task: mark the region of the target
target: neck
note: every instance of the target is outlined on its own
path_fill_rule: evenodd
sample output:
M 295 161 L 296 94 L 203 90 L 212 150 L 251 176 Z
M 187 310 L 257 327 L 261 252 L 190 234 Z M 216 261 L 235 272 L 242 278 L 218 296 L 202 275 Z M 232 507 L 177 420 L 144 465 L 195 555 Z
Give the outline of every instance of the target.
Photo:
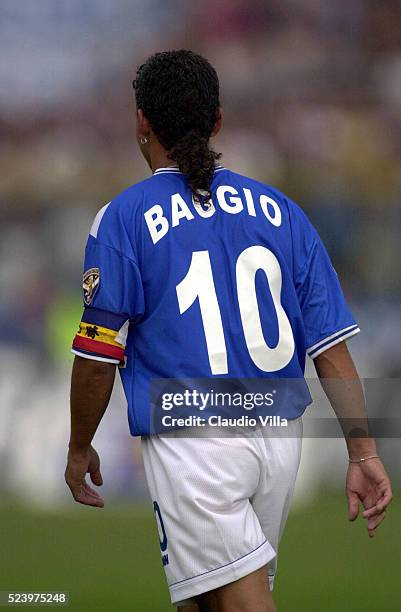
M 156 140 L 152 144 L 150 152 L 150 161 L 148 162 L 153 173 L 160 168 L 173 167 L 177 165 L 174 161 L 170 159 L 168 155 L 168 151 L 161 146 Z

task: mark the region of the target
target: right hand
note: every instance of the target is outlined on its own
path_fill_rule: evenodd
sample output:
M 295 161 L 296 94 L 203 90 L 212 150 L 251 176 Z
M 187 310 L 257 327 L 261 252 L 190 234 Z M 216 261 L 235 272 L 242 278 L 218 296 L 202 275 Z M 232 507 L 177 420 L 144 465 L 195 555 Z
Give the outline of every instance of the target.
M 346 495 L 348 499 L 348 517 L 350 521 L 354 521 L 357 517 L 359 513 L 359 502 L 363 504 L 364 510 L 362 514 L 363 518 L 367 519 L 367 527 L 369 536 L 374 537 L 377 528 L 385 518 L 386 510 L 392 499 L 391 483 L 383 465 L 379 458 L 374 458 L 361 463 L 350 463 L 348 469 L 346 483 Z
M 104 500 L 96 491 L 87 484 L 86 479 L 86 474 L 89 473 L 92 481 L 95 485 L 100 486 L 104 483 L 100 470 L 100 460 L 97 452 L 92 446 L 82 449 L 74 449 L 70 446 L 68 454 L 68 460 L 65 475 L 65 480 L 71 491 L 73 497 L 76 502 L 86 505 L 98 507 L 104 507 Z

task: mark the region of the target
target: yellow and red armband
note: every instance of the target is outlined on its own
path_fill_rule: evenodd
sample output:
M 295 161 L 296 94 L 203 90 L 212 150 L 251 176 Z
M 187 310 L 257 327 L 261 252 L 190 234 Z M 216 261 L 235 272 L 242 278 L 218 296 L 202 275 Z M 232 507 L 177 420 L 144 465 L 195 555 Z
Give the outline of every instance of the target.
M 74 338 L 72 348 L 72 352 L 77 355 L 85 358 L 119 364 L 123 364 L 129 325 L 129 318 L 127 314 L 120 315 L 94 308 L 85 308 L 78 331 Z

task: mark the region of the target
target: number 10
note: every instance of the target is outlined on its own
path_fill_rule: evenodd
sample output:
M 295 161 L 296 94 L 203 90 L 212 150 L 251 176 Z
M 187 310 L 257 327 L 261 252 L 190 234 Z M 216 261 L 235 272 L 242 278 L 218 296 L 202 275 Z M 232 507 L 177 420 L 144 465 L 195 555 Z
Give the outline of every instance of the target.
M 236 265 L 236 279 L 239 309 L 246 343 L 251 359 L 260 370 L 267 372 L 277 371 L 285 367 L 290 361 L 293 355 L 295 346 L 291 325 L 281 302 L 282 275 L 279 262 L 271 250 L 261 246 L 253 246 L 246 249 L 239 255 Z M 198 298 L 205 335 L 210 366 L 212 374 L 228 374 L 227 352 L 222 318 L 215 288 L 210 258 L 208 251 L 197 251 L 192 253 L 192 260 L 186 276 L 176 287 L 180 313 L 183 314 Z M 263 270 L 267 278 L 278 321 L 278 344 L 272 348 L 267 345 L 263 334 L 256 292 L 255 279 L 257 270 Z

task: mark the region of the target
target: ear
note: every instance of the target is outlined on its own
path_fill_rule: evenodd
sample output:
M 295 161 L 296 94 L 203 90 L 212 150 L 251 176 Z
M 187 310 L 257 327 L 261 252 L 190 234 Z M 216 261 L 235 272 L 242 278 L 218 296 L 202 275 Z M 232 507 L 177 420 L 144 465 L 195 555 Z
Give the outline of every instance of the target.
M 223 117 L 223 112 L 221 106 L 218 111 L 216 122 L 211 134 L 211 137 L 216 136 L 220 131 L 222 127 Z
M 136 115 L 137 121 L 137 136 L 140 137 L 144 137 L 149 136 L 151 129 L 151 128 L 150 124 L 148 120 L 145 116 L 142 109 L 137 109 Z

